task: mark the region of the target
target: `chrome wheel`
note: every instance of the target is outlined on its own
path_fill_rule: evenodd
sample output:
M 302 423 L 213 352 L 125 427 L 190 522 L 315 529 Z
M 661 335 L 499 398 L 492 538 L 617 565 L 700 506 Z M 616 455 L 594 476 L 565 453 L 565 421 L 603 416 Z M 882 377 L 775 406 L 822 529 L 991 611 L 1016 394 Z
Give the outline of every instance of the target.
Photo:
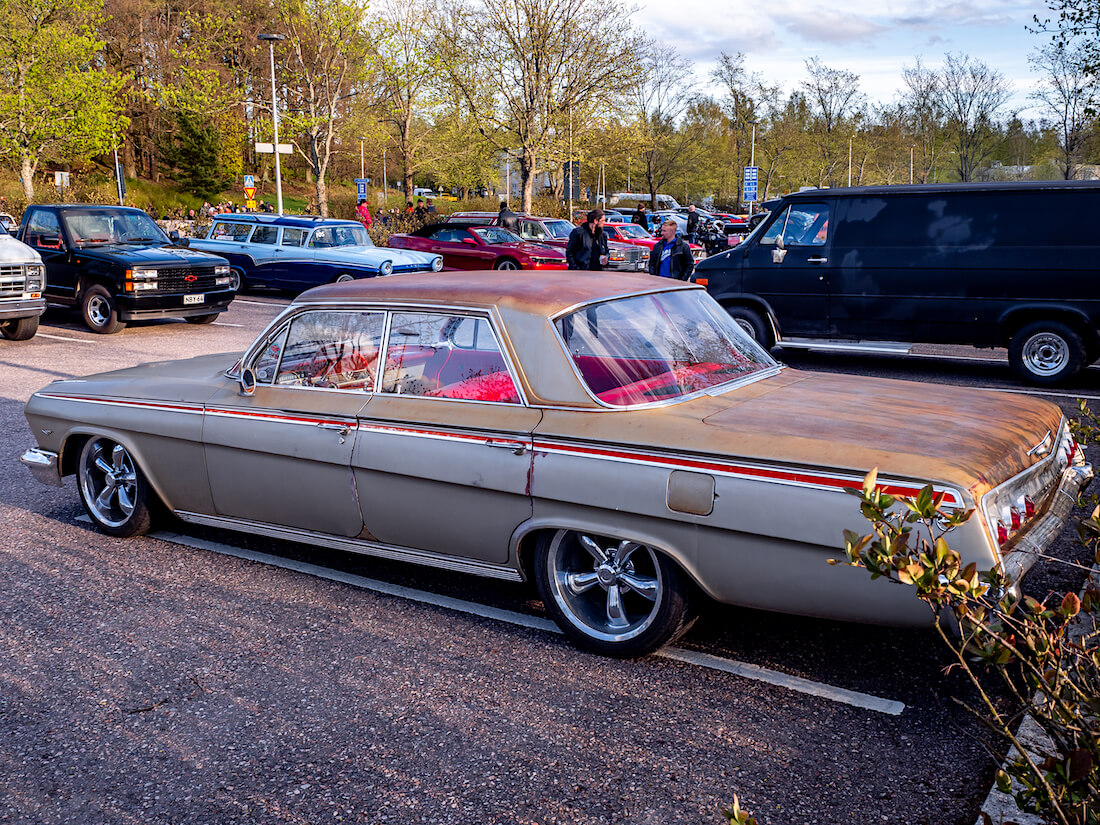
M 344 283 L 349 282 L 355 280 L 354 276 L 344 273 L 337 277 L 335 281 L 337 283 Z
M 109 323 L 112 312 L 112 308 L 108 300 L 104 296 L 98 295 L 92 295 L 87 302 L 87 312 L 89 320 L 97 327 L 104 327 Z
M 734 318 L 735 323 L 748 335 L 755 340 L 757 337 L 755 327 L 747 319 L 741 318 Z
M 126 537 L 146 533 L 151 525 L 150 498 L 148 485 L 132 456 L 124 446 L 105 437 L 92 437 L 82 448 L 77 467 L 78 487 L 82 502 L 89 515 L 100 529 L 112 535 Z
M 611 541 L 583 533 L 559 530 L 551 543 L 546 560 L 546 571 L 553 597 L 567 621 L 588 637 L 610 643 L 625 642 L 642 634 L 654 624 L 664 600 L 665 585 L 657 556 L 651 548 L 630 540 Z
M 230 272 L 230 278 L 229 287 L 235 292 L 241 292 L 242 280 L 240 271 L 233 267 Z
M 1067 341 L 1055 332 L 1047 330 L 1033 335 L 1024 341 L 1022 353 L 1022 357 L 1028 371 L 1037 376 L 1043 377 L 1056 375 L 1065 370 L 1070 358 L 1070 347 Z
M 498 270 L 517 270 L 520 268 L 518 264 L 511 260 L 506 259 L 498 262 L 495 268 Z

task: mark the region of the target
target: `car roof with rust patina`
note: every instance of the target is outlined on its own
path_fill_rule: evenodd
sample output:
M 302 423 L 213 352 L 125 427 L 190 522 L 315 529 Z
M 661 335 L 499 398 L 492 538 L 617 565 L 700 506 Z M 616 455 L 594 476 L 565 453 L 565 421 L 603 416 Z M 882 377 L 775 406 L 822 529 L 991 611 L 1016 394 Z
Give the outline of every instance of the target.
M 536 270 L 503 271 L 463 271 L 405 274 L 321 286 L 302 293 L 295 303 L 343 301 L 426 303 L 483 308 L 496 307 L 502 310 L 548 317 L 577 306 L 621 296 L 665 290 L 702 289 L 690 283 L 642 274 L 607 272 L 540 271 Z

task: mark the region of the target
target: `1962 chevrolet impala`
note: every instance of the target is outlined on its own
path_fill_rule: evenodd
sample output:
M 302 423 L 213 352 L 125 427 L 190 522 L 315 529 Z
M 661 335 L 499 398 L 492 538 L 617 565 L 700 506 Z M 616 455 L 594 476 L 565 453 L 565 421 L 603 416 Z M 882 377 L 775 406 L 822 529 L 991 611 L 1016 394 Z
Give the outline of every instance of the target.
M 636 656 L 668 643 L 690 625 L 701 594 L 721 602 L 849 620 L 902 624 L 928 622 L 926 610 L 908 590 L 825 560 L 839 553 L 843 529 L 863 525 L 854 497 L 843 493 L 878 466 L 880 485 L 904 494 L 933 483 L 949 504 L 978 511 L 951 540 L 964 559 L 986 569 L 1002 565 L 1017 579 L 1064 526 L 1076 493 L 1092 476 L 1057 407 L 1037 399 L 883 380 L 799 373 L 775 362 L 698 286 L 640 275 L 533 273 L 426 273 L 320 287 L 301 295 L 244 353 L 153 364 L 49 385 L 31 397 L 25 412 L 38 444 L 22 458 L 40 480 L 59 485 L 72 473 L 89 516 L 104 532 L 125 537 L 148 531 L 159 502 L 187 521 L 505 579 L 534 578 L 550 613 L 576 643 L 611 655 Z

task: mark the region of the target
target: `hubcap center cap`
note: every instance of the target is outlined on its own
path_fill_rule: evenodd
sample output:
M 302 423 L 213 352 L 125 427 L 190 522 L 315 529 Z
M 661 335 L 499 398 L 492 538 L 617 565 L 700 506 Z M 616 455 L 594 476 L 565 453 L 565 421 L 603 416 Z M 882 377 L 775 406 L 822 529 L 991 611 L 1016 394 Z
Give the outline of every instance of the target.
M 596 570 L 599 582 L 604 588 L 609 587 L 617 581 L 618 575 L 617 571 L 609 565 L 602 565 Z

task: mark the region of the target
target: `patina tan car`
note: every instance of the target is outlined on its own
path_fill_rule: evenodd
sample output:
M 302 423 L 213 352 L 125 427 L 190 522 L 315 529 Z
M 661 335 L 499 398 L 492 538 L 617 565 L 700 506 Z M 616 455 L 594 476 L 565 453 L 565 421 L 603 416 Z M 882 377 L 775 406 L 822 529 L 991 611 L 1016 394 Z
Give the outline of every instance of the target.
M 1076 494 L 1092 475 L 1057 406 L 1033 398 L 893 381 L 799 372 L 773 361 L 699 286 L 626 273 L 455 273 L 405 275 L 320 287 L 300 295 L 244 353 L 152 364 L 50 385 L 32 396 L 25 411 L 38 445 L 22 458 L 40 480 L 57 485 L 74 473 L 85 508 L 99 529 L 120 537 L 147 532 L 160 503 L 185 521 L 503 579 L 535 579 L 549 612 L 576 643 L 611 655 L 636 656 L 669 642 L 690 625 L 700 599 L 838 619 L 899 624 L 927 623 L 928 613 L 907 588 L 825 560 L 839 555 L 843 529 L 865 527 L 850 489 L 877 466 L 880 484 L 899 494 L 933 484 L 949 505 L 978 511 L 952 535 L 953 547 L 984 570 L 1002 564 L 1017 580 L 1063 528 Z

